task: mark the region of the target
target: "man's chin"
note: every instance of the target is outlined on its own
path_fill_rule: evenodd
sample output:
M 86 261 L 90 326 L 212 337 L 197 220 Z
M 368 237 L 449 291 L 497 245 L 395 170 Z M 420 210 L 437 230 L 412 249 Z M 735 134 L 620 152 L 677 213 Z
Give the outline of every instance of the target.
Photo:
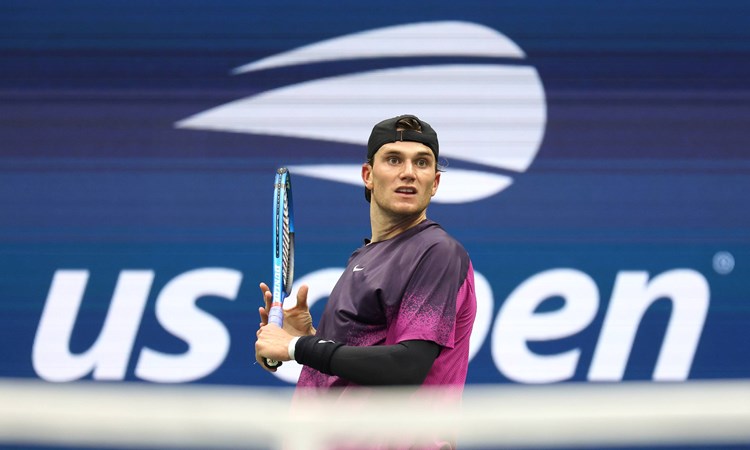
M 418 215 L 425 209 L 415 203 L 401 202 L 390 206 L 389 210 L 392 214 L 406 217 Z

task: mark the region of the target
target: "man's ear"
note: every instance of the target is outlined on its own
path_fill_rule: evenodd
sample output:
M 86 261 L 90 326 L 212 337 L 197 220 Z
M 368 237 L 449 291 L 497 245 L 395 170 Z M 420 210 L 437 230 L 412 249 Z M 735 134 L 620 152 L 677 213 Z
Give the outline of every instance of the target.
M 361 174 L 364 185 L 366 188 L 372 190 L 372 166 L 368 163 L 363 163 Z
M 432 194 L 430 195 L 434 196 L 436 194 L 440 180 L 441 176 L 441 172 L 437 172 L 435 178 L 432 189 Z

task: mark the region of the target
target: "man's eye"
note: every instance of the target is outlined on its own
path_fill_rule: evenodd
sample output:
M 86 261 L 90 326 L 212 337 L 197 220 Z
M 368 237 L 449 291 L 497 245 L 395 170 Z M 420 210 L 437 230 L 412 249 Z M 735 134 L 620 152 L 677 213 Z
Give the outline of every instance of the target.
M 389 157 L 387 160 L 388 163 L 391 164 L 397 164 L 399 162 L 398 158 L 394 157 Z
M 417 161 L 417 166 L 420 167 L 427 167 L 428 165 L 427 161 L 423 159 Z

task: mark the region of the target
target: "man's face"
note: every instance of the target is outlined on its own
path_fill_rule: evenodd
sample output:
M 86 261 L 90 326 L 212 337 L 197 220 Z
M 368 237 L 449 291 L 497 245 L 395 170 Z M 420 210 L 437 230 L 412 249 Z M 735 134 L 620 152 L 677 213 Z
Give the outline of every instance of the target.
M 421 143 L 409 141 L 398 141 L 383 145 L 374 155 L 372 165 L 368 164 L 363 165 L 362 176 L 366 187 L 371 190 L 371 202 L 381 211 L 390 215 L 403 216 L 421 214 L 428 206 L 432 196 L 436 193 L 441 175 L 436 169 L 436 163 L 434 155 L 430 148 Z

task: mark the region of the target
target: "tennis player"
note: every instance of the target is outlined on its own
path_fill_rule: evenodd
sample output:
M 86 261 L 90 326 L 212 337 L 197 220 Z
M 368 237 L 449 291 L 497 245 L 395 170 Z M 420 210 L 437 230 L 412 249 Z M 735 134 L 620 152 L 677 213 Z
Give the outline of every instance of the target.
M 283 329 L 266 323 L 272 295 L 266 283 L 260 284 L 266 307 L 260 307 L 261 325 L 257 333 L 256 358 L 266 370 L 275 371 L 262 364 L 264 358 L 286 361 L 295 360 L 304 366 L 297 385 L 297 389 L 395 385 L 448 386 L 460 394 L 467 376 L 469 340 L 476 312 L 476 302 L 472 264 L 466 250 L 438 224 L 427 218 L 427 208 L 439 185 L 441 174 L 438 164 L 439 148 L 437 134 L 429 124 L 410 114 L 382 121 L 374 126 L 368 142 L 367 160 L 361 171 L 366 198 L 370 205 L 371 237 L 351 255 L 346 269 L 331 292 L 316 330 L 307 305 L 307 286 L 300 286 L 295 307 L 285 310 Z

